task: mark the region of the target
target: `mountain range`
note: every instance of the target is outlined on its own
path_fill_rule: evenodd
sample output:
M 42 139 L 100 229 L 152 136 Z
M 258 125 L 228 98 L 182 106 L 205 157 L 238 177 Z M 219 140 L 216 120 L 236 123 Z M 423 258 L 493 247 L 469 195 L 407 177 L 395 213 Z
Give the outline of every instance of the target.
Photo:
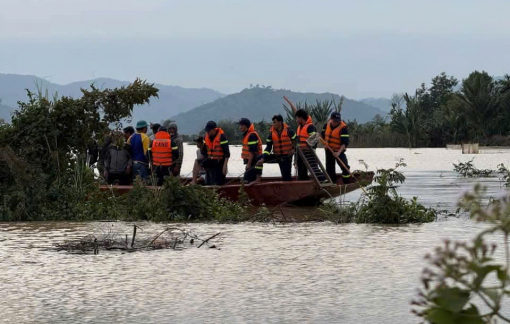
M 135 107 L 132 118 L 134 122 L 141 119 L 153 122 L 159 122 L 169 118 L 174 120 L 178 123 L 181 133 L 186 134 L 198 133 L 208 120 L 237 120 L 242 117 L 246 117 L 255 122 L 263 120 L 270 121 L 272 116 L 276 114 L 283 114 L 284 95 L 294 102 L 307 102 L 311 104 L 318 100 L 333 100 L 340 102 L 340 95 L 331 93 L 304 93 L 287 90 L 276 90 L 269 87 L 255 87 L 243 90 L 238 93 L 226 95 L 211 89 L 203 88 L 195 89 L 155 84 L 159 91 L 159 98 L 153 99 L 149 105 Z M 28 75 L 0 74 L 0 118 L 10 121 L 10 114 L 17 106 L 17 101 L 27 101 L 27 95 L 26 88 L 35 93 L 41 88 L 43 92 L 47 91 L 50 97 L 54 94 L 60 96 L 81 97 L 81 88 L 89 89 L 92 83 L 99 88 L 113 88 L 126 85 L 130 82 L 104 78 L 75 82 L 64 85 L 60 85 L 35 76 Z M 369 121 L 377 114 L 385 116 L 387 111 L 383 105 L 384 98 L 363 101 L 358 101 L 345 98 L 343 103 L 342 114 L 345 120 Z
M 33 92 L 37 92 L 38 88 L 43 90 L 44 93 L 47 90 L 50 97 L 55 93 L 61 96 L 80 97 L 81 93 L 80 88 L 89 89 L 92 83 L 98 88 L 113 88 L 127 85 L 130 82 L 106 78 L 101 78 L 76 82 L 64 85 L 60 85 L 32 75 L 0 74 L 0 118 L 10 121 L 10 112 L 18 107 L 17 102 L 27 100 L 26 88 Z M 159 90 L 159 98 L 151 99 L 151 103 L 147 105 L 135 107 L 133 114 L 133 120 L 145 119 L 152 121 L 158 121 L 167 117 L 189 110 L 198 106 L 215 100 L 222 97 L 223 94 L 214 90 L 205 88 L 196 89 L 156 84 L 155 85 Z
M 307 93 L 295 92 L 288 90 L 277 90 L 266 87 L 253 87 L 234 94 L 229 95 L 172 117 L 180 127 L 180 131 L 187 134 L 198 133 L 208 120 L 237 120 L 243 117 L 249 118 L 251 121 L 256 122 L 263 120 L 270 121 L 273 115 L 278 114 L 284 115 L 283 103 L 285 102 L 282 96 L 285 96 L 295 103 L 300 102 L 307 102 L 312 104 L 319 100 L 333 100 L 340 102 L 340 95 L 331 93 Z M 342 109 L 342 118 L 345 120 L 356 120 L 363 123 L 369 121 L 377 114 L 384 116 L 386 113 L 377 108 L 362 102 L 344 98 Z

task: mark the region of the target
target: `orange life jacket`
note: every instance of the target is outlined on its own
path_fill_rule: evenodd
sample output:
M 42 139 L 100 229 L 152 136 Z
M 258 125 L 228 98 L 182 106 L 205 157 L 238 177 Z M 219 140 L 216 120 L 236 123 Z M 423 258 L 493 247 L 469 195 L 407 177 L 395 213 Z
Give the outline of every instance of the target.
M 284 124 L 283 125 L 283 129 L 280 135 L 272 126 L 271 129 L 272 138 L 273 146 L 273 153 L 276 155 L 288 155 L 293 150 L 292 141 L 288 134 L 288 125 Z
M 258 149 L 257 154 L 258 155 L 262 154 L 262 142 L 258 134 L 255 130 L 253 124 L 251 124 L 243 139 L 243 144 L 241 157 L 243 158 L 241 159 L 249 159 L 251 155 L 249 149 L 249 145 L 257 144 L 258 145 Z M 255 134 L 257 137 L 257 142 L 249 142 L 249 138 L 251 134 Z
M 205 136 L 205 144 L 207 148 L 207 150 L 208 158 L 214 160 L 220 160 L 224 158 L 224 154 L 223 150 L 221 146 L 221 135 L 224 134 L 223 130 L 220 128 L 216 128 L 216 135 L 212 141 L 211 140 L 209 135 L 207 133 Z
M 332 150 L 337 151 L 341 148 L 341 132 L 343 128 L 347 127 L 347 126 L 342 120 L 340 123 L 337 127 L 333 129 L 331 126 L 331 120 L 330 120 L 327 125 L 325 133 L 325 140 L 328 145 Z
M 309 125 L 313 125 L 313 121 L 311 117 L 309 115 L 308 118 L 304 126 L 299 126 L 297 130 L 297 134 L 299 143 L 299 146 L 303 149 L 307 149 L 308 147 L 306 140 L 311 136 L 308 133 L 308 127 Z
M 171 137 L 169 133 L 165 131 L 158 131 L 155 135 L 155 139 L 153 140 L 151 149 L 152 155 L 153 165 L 158 166 L 170 166 L 172 163 L 172 146 Z

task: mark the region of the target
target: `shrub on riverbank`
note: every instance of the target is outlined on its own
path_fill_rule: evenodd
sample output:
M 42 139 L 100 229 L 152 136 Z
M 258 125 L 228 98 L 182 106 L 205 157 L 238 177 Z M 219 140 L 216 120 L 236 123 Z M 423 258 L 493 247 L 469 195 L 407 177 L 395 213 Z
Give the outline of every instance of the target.
M 409 200 L 399 196 L 396 190 L 398 186 L 397 185 L 405 182 L 405 176 L 396 169 L 405 166 L 402 158 L 395 168 L 378 170 L 374 179 L 376 184 L 366 188 L 366 194 L 361 197 L 357 203 L 337 206 L 333 201 L 327 202 L 320 209 L 327 219 L 336 223 L 346 223 L 350 222 L 365 223 L 397 224 L 416 223 L 431 222 L 437 219 L 438 212 L 431 208 L 427 208 L 418 202 L 417 196 Z

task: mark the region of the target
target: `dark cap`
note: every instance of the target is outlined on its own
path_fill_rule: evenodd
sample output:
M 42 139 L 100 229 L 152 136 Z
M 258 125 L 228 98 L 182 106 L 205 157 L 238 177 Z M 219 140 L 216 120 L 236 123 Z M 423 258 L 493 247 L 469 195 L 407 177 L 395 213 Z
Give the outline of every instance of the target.
M 217 124 L 213 121 L 208 121 L 204 129 L 207 132 L 213 129 L 217 128 Z
M 341 121 L 341 114 L 338 112 L 333 112 L 331 115 L 331 119 L 338 122 Z
M 194 138 L 194 142 L 201 143 L 203 143 L 204 139 L 205 138 L 201 136 L 199 137 L 195 139 Z
M 151 124 L 151 129 L 156 132 L 158 131 L 161 126 L 159 123 L 153 123 L 155 124 Z
M 245 118 L 241 118 L 238 123 L 240 125 L 245 125 L 246 127 L 250 127 L 251 123 L 251 121 L 249 119 Z
M 161 126 L 160 126 L 158 130 L 159 131 L 167 132 L 168 130 L 167 126 L 163 126 L 165 125 Z

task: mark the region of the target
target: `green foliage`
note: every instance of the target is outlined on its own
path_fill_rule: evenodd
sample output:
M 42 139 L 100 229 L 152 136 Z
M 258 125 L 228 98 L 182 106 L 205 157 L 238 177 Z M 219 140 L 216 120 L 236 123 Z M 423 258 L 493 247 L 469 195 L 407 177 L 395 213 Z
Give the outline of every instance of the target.
M 408 147 L 416 147 L 422 130 L 423 124 L 420 112 L 423 108 L 421 105 L 420 95 L 418 91 L 413 98 L 407 94 L 402 95 L 406 105 L 406 109 L 398 108 L 396 104 L 392 102 L 392 108 L 390 113 L 391 119 L 391 129 L 397 133 L 405 135 L 408 142 Z
M 489 169 L 478 169 L 473 165 L 474 158 L 472 158 L 472 159 L 464 163 L 463 162 L 459 162 L 458 164 L 453 163 L 454 169 L 454 171 L 460 174 L 464 177 L 472 178 L 473 177 L 489 177 L 493 175 L 494 171 Z
M 414 197 L 410 200 L 400 197 L 397 192 L 397 184 L 405 183 L 405 177 L 401 172 L 397 171 L 398 168 L 407 166 L 401 158 L 394 168 L 378 170 L 374 180 L 376 184 L 367 188 L 367 195 L 361 197 L 358 202 L 347 205 L 336 206 L 333 202 L 326 202 L 320 209 L 324 216 L 329 220 L 336 223 L 350 222 L 365 223 L 399 224 L 431 222 L 437 219 L 438 212 L 431 208 L 426 208 L 417 201 L 417 197 Z
M 244 213 L 244 209 L 238 204 L 230 202 L 223 198 L 221 198 L 213 191 L 198 185 L 183 186 L 178 179 L 169 176 L 162 187 L 158 189 L 151 189 L 145 186 L 139 179 L 135 182 L 134 187 L 129 193 L 121 196 L 117 199 L 115 204 L 117 209 L 121 213 L 120 218 L 126 220 L 146 220 L 156 222 L 179 221 L 218 220 L 223 221 L 227 219 L 236 217 Z M 114 215 L 107 215 L 112 219 Z
M 500 179 L 504 182 L 505 187 L 510 187 L 510 170 L 502 163 L 497 165 L 498 168 L 497 173 L 498 173 L 502 176 L 501 177 Z
M 383 146 L 403 146 L 401 140 L 403 136 L 405 140 L 404 145 L 409 147 L 428 146 L 442 147 L 451 143 L 477 142 L 483 145 L 508 145 L 510 129 L 510 76 L 506 75 L 502 80 L 495 80 L 485 72 L 475 71 L 462 81 L 459 91 L 455 90 L 459 82 L 453 77 L 442 73 L 432 79 L 430 87 L 423 84 L 416 90 L 414 95 L 404 94 L 395 94 L 392 98 L 392 108 L 390 112 L 390 132 L 383 132 L 384 128 L 375 128 L 373 121 L 366 125 L 355 125 L 364 130 L 362 138 L 357 134 L 351 137 L 351 146 L 374 147 L 380 147 L 381 137 L 385 138 Z
M 41 91 L 37 95 L 28 92 L 29 101 L 25 103 L 19 102 L 19 110 L 15 112 L 12 118 L 12 123 L 1 132 L 0 145 L 11 147 L 17 156 L 41 168 L 44 173 L 50 176 L 51 182 L 75 163 L 74 156 L 79 155 L 85 155 L 87 148 L 87 143 L 92 139 L 100 140 L 103 136 L 108 134 L 112 125 L 119 130 L 122 126 L 119 120 L 130 117 L 134 106 L 149 102 L 151 97 L 157 96 L 157 89 L 152 85 L 138 79 L 128 86 L 115 89 L 99 90 L 92 86 L 92 91 L 82 90 L 83 96 L 78 99 L 63 97 L 51 102 Z
M 508 272 L 510 265 L 510 252 L 508 239 L 510 232 L 510 201 L 507 195 L 498 199 L 492 200 L 489 208 L 482 204 L 484 189 L 479 185 L 475 185 L 474 192 L 465 193 L 459 202 L 459 206 L 468 209 L 471 217 L 480 222 L 490 223 L 490 227 L 479 233 L 470 243 L 445 241 L 443 245 L 436 248 L 433 255 L 428 254 L 426 258 L 431 266 L 424 269 L 422 275 L 422 286 L 417 299 L 411 303 L 415 306 L 414 313 L 429 322 L 438 324 L 447 323 L 490 323 L 503 322 L 510 323 L 510 319 L 502 313 L 502 307 L 505 303 L 505 299 L 509 294 L 510 283 Z M 495 254 L 497 246 L 486 242 L 488 236 L 492 236 L 496 233 L 502 233 L 505 250 L 505 258 L 504 265 L 496 261 Z

